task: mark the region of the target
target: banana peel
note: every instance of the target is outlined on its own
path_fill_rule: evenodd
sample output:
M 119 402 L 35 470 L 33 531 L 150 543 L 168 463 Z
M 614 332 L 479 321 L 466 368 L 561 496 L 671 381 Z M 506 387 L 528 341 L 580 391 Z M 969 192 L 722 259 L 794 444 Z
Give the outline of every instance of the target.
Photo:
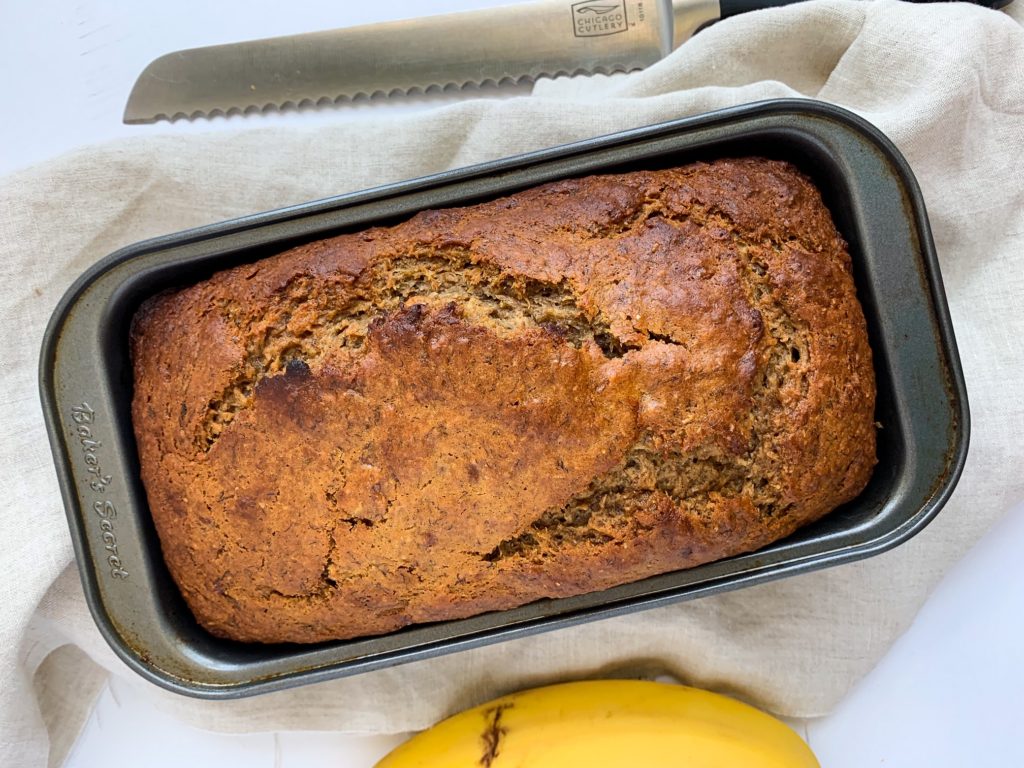
M 603 766 L 713 768 L 821 768 L 805 742 L 786 724 L 756 709 L 728 697 L 685 686 L 634 680 L 604 680 L 559 684 L 508 695 L 456 715 L 411 738 L 377 763 L 375 768 L 599 768 Z

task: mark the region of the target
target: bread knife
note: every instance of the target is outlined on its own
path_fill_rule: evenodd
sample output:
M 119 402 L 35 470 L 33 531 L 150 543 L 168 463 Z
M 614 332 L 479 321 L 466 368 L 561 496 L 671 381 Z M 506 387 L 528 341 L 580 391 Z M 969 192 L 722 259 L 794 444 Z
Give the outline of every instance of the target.
M 125 124 L 154 123 L 162 119 L 193 118 L 335 103 L 363 96 L 427 93 L 476 85 L 522 83 L 544 76 L 624 72 L 645 68 L 666 55 L 707 25 L 744 12 L 791 3 L 798 0 L 536 0 L 515 5 L 185 50 L 165 54 L 148 65 L 134 84 L 123 117 Z M 1009 0 L 978 0 L 993 9 L 1008 4 Z

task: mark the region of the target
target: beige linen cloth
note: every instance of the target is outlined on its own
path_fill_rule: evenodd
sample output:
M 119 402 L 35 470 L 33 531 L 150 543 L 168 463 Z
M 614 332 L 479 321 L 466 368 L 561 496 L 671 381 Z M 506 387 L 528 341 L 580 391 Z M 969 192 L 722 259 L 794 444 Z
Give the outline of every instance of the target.
M 422 728 L 450 712 L 509 690 L 579 676 L 668 672 L 685 681 L 734 694 L 776 712 L 797 716 L 824 715 L 902 634 L 943 572 L 1011 505 L 1024 497 L 1024 395 L 1024 317 L 1018 308 L 1024 295 L 1024 6 L 1020 0 L 1003 13 L 960 3 L 918 6 L 892 1 L 828 0 L 750 14 L 711 27 L 649 70 L 626 77 L 540 83 L 531 97 L 462 103 L 401 119 L 314 129 L 250 129 L 236 134 L 160 135 L 88 149 L 0 181 L 0 326 L 5 334 L 0 395 L 3 413 L 0 531 L 0 765 L 59 765 L 108 673 L 148 690 L 154 704 L 202 727 L 234 731 L 290 729 L 385 733 Z M 37 396 L 37 362 L 44 325 L 64 289 L 87 267 L 116 248 L 153 235 L 740 103 L 793 95 L 822 99 L 856 111 L 886 132 L 906 156 L 924 190 L 970 393 L 973 431 L 969 460 L 956 493 L 938 518 L 911 542 L 873 559 L 740 591 L 308 687 L 231 702 L 202 702 L 166 693 L 135 676 L 111 653 L 95 629 L 82 597 Z

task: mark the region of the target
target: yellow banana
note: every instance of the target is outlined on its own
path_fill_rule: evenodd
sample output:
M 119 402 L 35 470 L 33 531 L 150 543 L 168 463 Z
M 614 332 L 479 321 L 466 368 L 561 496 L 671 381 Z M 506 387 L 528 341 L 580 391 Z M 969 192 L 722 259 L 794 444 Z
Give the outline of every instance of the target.
M 620 768 L 820 768 L 812 752 L 794 731 L 779 720 L 727 697 L 689 687 L 644 681 L 612 680 L 559 684 L 506 696 L 456 715 L 413 737 L 381 760 L 375 768 L 561 768 L 614 766 Z

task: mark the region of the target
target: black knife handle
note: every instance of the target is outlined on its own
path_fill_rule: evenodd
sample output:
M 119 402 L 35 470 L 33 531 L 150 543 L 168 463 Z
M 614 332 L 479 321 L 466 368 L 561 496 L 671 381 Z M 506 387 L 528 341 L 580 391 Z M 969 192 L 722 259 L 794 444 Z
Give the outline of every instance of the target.
M 719 0 L 721 12 L 721 18 L 724 19 L 744 13 L 771 7 L 775 7 L 792 4 L 801 0 Z
M 721 18 L 723 19 L 743 13 L 767 8 L 792 4 L 802 0 L 720 0 Z M 993 9 L 999 9 L 1009 4 L 1013 0 L 968 0 L 973 4 L 981 5 Z M 950 0 L 910 0 L 916 3 L 947 2 Z

